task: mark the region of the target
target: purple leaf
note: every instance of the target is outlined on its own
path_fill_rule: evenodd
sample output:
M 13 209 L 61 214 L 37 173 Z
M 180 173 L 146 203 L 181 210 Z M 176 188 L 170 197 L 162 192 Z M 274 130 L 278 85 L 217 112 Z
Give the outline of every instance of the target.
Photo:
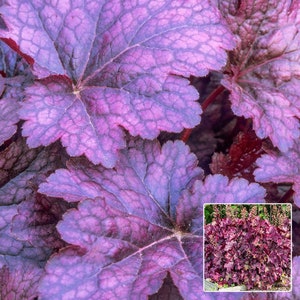
M 37 290 L 39 281 L 43 271 L 39 266 L 31 261 L 13 257 L 5 257 L 2 255 L 0 255 L 0 299 L 4 300 L 19 299 L 33 300 L 39 295 Z
M 29 180 L 35 176 L 35 172 L 30 172 L 31 163 L 34 162 L 38 154 L 41 149 L 29 149 L 24 139 L 20 138 L 13 142 L 6 148 L 0 152 L 0 187 L 1 185 L 0 194 L 0 205 L 8 204 L 7 205 L 21 202 L 30 193 L 29 188 L 27 185 L 27 180 Z
M 96 87 L 84 89 L 79 99 L 72 91 L 70 81 L 63 77 L 49 78 L 36 83 L 26 90 L 27 99 L 20 112 L 20 116 L 28 121 L 23 126 L 23 134 L 28 137 L 28 143 L 32 148 L 41 145 L 48 145 L 60 138 L 63 144 L 71 156 L 78 156 L 84 153 L 93 163 L 101 163 L 107 167 L 112 167 L 115 163 L 117 149 L 125 148 L 123 132 L 117 124 L 123 125 L 133 135 L 141 134 L 144 138 L 153 138 L 158 135 L 160 129 L 180 131 L 184 127 L 188 127 L 189 120 L 195 120 L 195 124 L 199 122 L 198 116 L 192 117 L 190 113 L 199 112 L 198 105 L 193 102 L 198 97 L 196 91 L 188 84 L 187 80 L 173 76 L 167 78 L 163 85 L 164 92 L 158 91 L 150 97 L 133 98 L 127 91 L 123 96 L 115 89 Z M 99 94 L 103 97 L 103 102 L 99 102 Z M 169 97 L 177 103 L 171 103 Z M 177 112 L 182 113 L 180 117 Z
M 7 256 L 12 256 L 27 259 L 38 262 L 44 262 L 49 256 L 49 250 L 42 247 L 35 247 L 27 240 L 22 240 L 15 236 L 11 231 L 11 224 L 14 216 L 17 215 L 17 205 L 12 205 L 10 206 L 0 206 L 0 254 Z
M 6 149 L 0 152 L 0 206 L 5 205 L 16 204 L 21 202 L 36 189 L 38 185 L 48 172 L 53 172 L 57 167 L 61 167 L 63 165 L 61 160 L 64 156 L 61 148 L 57 144 L 44 149 L 39 148 L 35 149 L 29 149 L 25 142 L 21 137 L 9 145 Z
M 256 161 L 258 168 L 254 171 L 255 179 L 260 182 L 264 182 L 287 183 L 285 182 L 293 183 L 294 197 L 295 204 L 300 208 L 300 176 L 299 172 L 300 164 L 300 142 L 296 141 L 294 145 L 288 152 L 276 154 L 274 153 L 264 155 Z
M 222 175 L 208 175 L 204 182 L 197 180 L 190 190 L 184 191 L 182 198 L 177 207 L 177 223 L 184 228 L 189 227 L 193 230 L 202 230 L 203 218 L 203 203 L 252 203 L 254 202 L 259 203 L 264 203 L 265 191 L 263 187 L 256 183 L 249 183 L 248 180 L 235 178 L 229 181 L 228 178 Z M 184 208 L 185 206 L 193 208 L 186 211 Z
M 123 68 L 134 67 L 134 71 L 140 71 L 153 68 L 164 69 L 160 71 L 167 74 L 171 69 L 173 73 L 187 76 L 191 73 L 200 76 L 206 75 L 209 69 L 220 69 L 226 62 L 226 55 L 223 49 L 233 49 L 234 43 L 231 34 L 220 19 L 219 11 L 211 4 L 192 1 L 186 3 L 180 0 L 159 2 L 149 1 L 142 1 L 137 4 L 127 1 L 106 1 L 86 3 L 77 2 L 73 0 L 66 4 L 58 3 L 38 3 L 30 0 L 21 2 L 17 0 L 10 0 L 8 4 L 1 6 L 1 13 L 9 30 L 2 30 L 1 35 L 4 40 L 10 39 L 18 45 L 21 52 L 34 59 L 34 71 L 40 78 L 46 75 L 65 74 L 76 80 L 89 79 L 99 76 L 104 69 L 114 71 L 118 64 Z
M 236 35 L 238 42 L 237 48 L 232 52 L 229 70 L 230 75 L 225 76 L 221 83 L 231 92 L 230 99 L 232 103 L 233 112 L 237 115 L 252 119 L 254 129 L 259 138 L 270 137 L 274 145 L 282 151 L 287 151 L 292 145 L 294 140 L 299 138 L 300 99 L 297 90 L 299 83 L 299 61 L 300 39 L 299 33 L 300 25 L 299 1 L 275 1 L 271 0 L 265 1 L 261 0 L 255 2 L 247 0 L 240 5 L 235 0 L 218 1 L 220 8 L 232 30 Z
M 44 251 L 50 253 L 59 249 L 66 245 L 61 239 L 56 229 L 57 222 L 61 219 L 63 214 L 71 206 L 60 199 L 50 198 L 40 194 L 36 193 L 30 196 L 18 206 L 18 213 L 13 217 L 11 227 L 12 234 L 20 241 L 27 241 L 36 248 L 46 249 Z
M 177 202 L 180 194 L 193 179 L 202 177 L 203 171 L 196 167 L 197 163 L 195 155 L 191 154 L 188 147 L 179 141 L 166 143 L 161 149 L 158 142 L 150 142 L 138 139 L 129 141 L 128 148 L 121 151 L 120 156 L 120 160 L 114 169 L 106 169 L 101 166 L 95 166 L 84 159 L 74 159 L 67 162 L 68 170 L 62 169 L 58 170 L 47 179 L 47 182 L 40 185 L 39 191 L 53 197 L 61 197 L 70 202 L 79 201 L 89 198 L 102 197 L 104 192 L 113 193 L 117 197 L 130 212 L 134 212 L 140 214 L 144 217 L 151 218 L 152 212 L 159 207 L 172 215 L 174 215 Z M 155 202 L 149 201 L 149 197 L 155 199 Z M 58 181 L 61 185 L 56 185 Z
M 0 41 L 0 59 L 1 57 L 0 66 L 0 71 L 3 76 L 7 78 L 12 78 L 17 77 L 22 75 L 24 76 L 28 75 L 27 80 L 31 77 L 31 72 L 28 65 L 25 60 L 21 57 L 1 40 Z
M 204 184 L 199 187 L 200 189 L 201 198 L 203 203 L 233 203 L 256 202 L 260 203 L 264 202 L 265 192 L 263 187 L 256 183 L 250 183 L 244 179 L 235 178 L 229 181 L 226 176 L 218 175 L 210 175 L 206 177 Z
M 53 252 L 66 245 L 60 238 L 55 227 L 62 215 L 69 206 L 63 201 L 54 199 L 50 199 L 43 195 L 38 194 L 33 191 L 37 188 L 34 185 L 39 183 L 44 176 L 43 172 L 47 172 L 59 163 L 53 161 L 55 154 L 54 147 L 41 151 L 41 149 L 29 150 L 22 139 L 19 139 L 13 143 L 0 154 L 2 167 L 1 177 L 0 204 L 0 299 L 6 300 L 15 299 L 34 299 L 37 295 L 37 290 L 38 282 L 43 271 L 42 267 Z M 18 205 L 13 203 L 21 203 Z
M 46 269 L 48 274 L 42 282 L 40 290 L 43 296 L 49 299 L 57 299 L 61 297 L 83 299 L 102 299 L 133 298 L 146 299 L 147 295 L 155 293 L 159 288 L 168 271 L 182 294 L 195 293 L 201 293 L 201 269 L 194 270 L 193 265 L 189 258 L 188 251 L 191 243 L 202 252 L 202 238 L 182 232 L 174 232 L 170 226 L 152 224 L 147 220 L 114 208 L 114 202 L 109 204 L 110 200 L 98 198 L 81 202 L 78 209 L 65 214 L 63 221 L 59 224 L 58 229 L 65 240 L 78 245 L 87 252 L 83 255 L 75 256 L 72 249 L 68 248 L 52 258 Z M 58 284 L 62 271 L 68 283 L 62 285 Z M 78 275 L 74 277 L 75 269 Z M 197 258 L 201 261 L 201 256 Z
M 202 294 L 201 262 L 202 252 L 202 239 L 199 235 L 179 230 L 176 225 L 176 209 L 182 191 L 201 175 L 202 171 L 196 167 L 196 158 L 182 142 L 167 143 L 160 149 L 158 142 L 129 141 L 129 150 L 122 150 L 120 159 L 115 168 L 111 170 L 89 164 L 86 160 L 75 160 L 68 164 L 68 170 L 59 170 L 48 178 L 48 182 L 40 185 L 40 191 L 51 194 L 51 191 L 67 200 L 82 200 L 77 210 L 70 210 L 59 224 L 58 229 L 63 239 L 70 244 L 80 247 L 81 253 L 73 257 L 75 248 L 67 248 L 52 258 L 47 267 L 47 275 L 41 284 L 41 293 L 51 300 L 63 295 L 67 298 L 97 299 L 138 298 L 143 299 L 159 290 L 168 271 L 183 297 L 189 295 L 190 299 L 197 299 L 192 295 Z M 60 269 L 70 282 L 65 287 L 58 285 Z M 65 183 L 61 186 L 53 183 L 57 180 Z M 81 270 L 75 278 L 73 274 L 75 269 Z M 94 200 L 83 200 L 88 197 Z
M 12 219 L 17 213 L 17 207 L 15 206 L 0 206 L 0 253 L 2 254 L 14 256 L 18 255 L 23 249 L 23 244 L 12 236 L 10 230 L 10 226 Z
M 9 43 L 13 40 L 19 47 L 21 52 L 32 59 L 34 73 L 41 79 L 49 75 L 63 75 L 49 77 L 36 83 L 26 90 L 26 100 L 20 112 L 21 119 L 27 120 L 23 126 L 23 135 L 28 137 L 28 144 L 32 147 L 49 144 L 60 139 L 71 156 L 84 155 L 95 164 L 101 163 L 106 167 L 113 167 L 116 162 L 118 150 L 125 147 L 122 127 L 129 131 L 130 135 L 151 139 L 155 138 L 161 130 L 179 132 L 184 128 L 191 128 L 200 122 L 201 107 L 194 101 L 199 98 L 196 91 L 183 76 L 187 77 L 192 75 L 204 76 L 212 69 L 217 70 L 226 64 L 226 50 L 232 50 L 235 44 L 231 34 L 221 19 L 219 12 L 213 5 L 206 2 L 177 0 L 173 1 L 144 1 L 134 4 L 130 1 L 104 1 L 86 4 L 74 0 L 65 5 L 38 3 L 34 1 L 23 1 L 11 0 L 8 5 L 3 5 L 0 10 L 10 31 L 2 30 L 0 35 Z
M 20 102 L 24 96 L 23 92 L 24 86 L 30 82 L 30 74 L 28 70 L 28 67 L 21 58 L 16 55 L 7 45 L 0 41 L 0 104 L 0 145 L 11 138 L 16 132 L 17 128 L 16 124 L 18 123 L 19 119 L 18 111 L 20 107 Z
M 105 169 L 101 166 L 94 166 L 85 159 L 73 159 L 68 164 L 68 170 L 58 170 L 47 179 L 47 183 L 41 184 L 39 191 L 48 195 L 62 197 L 69 202 L 80 201 L 78 209 L 67 212 L 57 227 L 64 241 L 72 245 L 51 258 L 47 266 L 47 273 L 42 282 L 40 290 L 43 296 L 49 299 L 65 298 L 99 299 L 136 298 L 143 299 L 159 290 L 168 271 L 183 299 L 198 299 L 202 292 L 202 234 L 202 204 L 208 189 L 214 196 L 210 199 L 217 199 L 219 193 L 232 201 L 233 194 L 237 195 L 240 202 L 257 200 L 261 202 L 265 191 L 257 184 L 249 184 L 246 180 L 240 179 L 229 181 L 223 175 L 210 177 L 203 183 L 197 179 L 202 178 L 202 170 L 196 167 L 196 158 L 181 141 L 168 142 L 160 149 L 158 142 L 148 142 L 137 139 L 129 141 L 128 149 L 121 151 L 120 160 L 114 169 Z M 65 274 L 67 285 L 60 285 L 61 279 L 59 274 Z M 193 226 L 184 226 L 192 221 Z M 205 194 L 201 196 L 201 189 L 205 190 Z M 78 275 L 74 278 L 75 269 Z M 57 186 L 57 182 L 63 183 Z
M 2 75 L 6 75 L 8 77 L 14 77 L 16 74 L 17 64 L 18 56 L 16 52 L 12 50 L 9 46 L 7 46 L 4 42 L 0 41 L 0 55 L 1 59 L 0 64 L 0 70 Z
M 62 215 L 68 207 L 65 202 L 49 199 L 45 195 L 34 194 L 29 196 L 25 201 L 18 205 L 0 206 L 0 253 L 6 257 L 11 256 L 32 260 L 33 262 L 42 263 L 46 261 L 53 252 L 66 245 L 60 238 L 55 227 Z
M 0 145 L 1 145 L 6 141 L 12 137 L 15 133 L 17 129 L 16 123 L 18 123 L 19 119 L 19 117 L 17 113 L 20 106 L 19 105 L 18 101 L 17 100 L 13 98 L 9 98 L 5 99 L 1 98 L 0 101 Z

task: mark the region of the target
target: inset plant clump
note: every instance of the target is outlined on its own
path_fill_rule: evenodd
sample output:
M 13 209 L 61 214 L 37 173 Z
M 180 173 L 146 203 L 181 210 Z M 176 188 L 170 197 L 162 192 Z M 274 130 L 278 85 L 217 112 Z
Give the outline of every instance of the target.
M 284 290 L 290 290 L 291 262 L 291 240 L 290 205 L 210 205 L 205 207 L 206 212 L 205 239 L 205 278 L 222 286 L 245 285 L 248 290 L 256 289 L 261 290 L 269 290 L 280 286 Z M 209 218 L 209 210 L 213 210 L 211 221 Z

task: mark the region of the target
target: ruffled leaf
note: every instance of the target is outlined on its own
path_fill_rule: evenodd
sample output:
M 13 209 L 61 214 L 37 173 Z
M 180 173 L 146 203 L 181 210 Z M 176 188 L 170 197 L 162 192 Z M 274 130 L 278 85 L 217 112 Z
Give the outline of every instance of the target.
M 294 140 L 299 138 L 300 97 L 297 92 L 300 82 L 299 62 L 300 44 L 300 12 L 299 1 L 276 1 L 272 0 L 264 1 L 243 1 L 228 0 L 219 2 L 219 7 L 232 30 L 236 35 L 238 45 L 231 55 L 230 64 L 227 70 L 229 74 L 224 77 L 222 83 L 231 93 L 230 97 L 233 112 L 237 115 L 252 119 L 254 129 L 258 137 L 263 138 L 270 137 L 274 145 L 278 147 L 283 151 L 287 151 L 292 145 Z
M 290 183 L 294 184 L 293 185 L 294 195 L 294 199 L 296 206 L 300 207 L 300 148 L 300 142 L 296 141 L 294 145 L 288 152 L 284 153 L 273 153 L 264 155 L 256 161 L 258 168 L 254 171 L 255 179 L 260 182 Z
M 93 166 L 85 159 L 68 162 L 68 170 L 62 169 L 49 176 L 46 183 L 41 184 L 40 191 L 49 195 L 62 197 L 69 202 L 80 201 L 78 209 L 67 212 L 57 227 L 63 239 L 72 246 L 66 248 L 51 258 L 46 268 L 47 274 L 42 281 L 40 290 L 43 297 L 49 299 L 75 298 L 82 299 L 106 299 L 131 298 L 144 299 L 158 291 L 169 271 L 173 282 L 184 299 L 214 299 L 209 295 L 202 294 L 202 206 L 205 201 L 216 201 L 225 195 L 225 201 L 233 201 L 233 197 L 241 202 L 252 201 L 262 201 L 264 190 L 257 184 L 249 184 L 246 180 L 240 179 L 229 181 L 225 176 L 217 175 L 209 177 L 203 182 L 199 180 L 202 176 L 202 170 L 196 167 L 196 158 L 182 142 L 168 142 L 160 149 L 158 142 L 147 142 L 139 140 L 130 140 L 128 150 L 122 150 L 119 161 L 114 169 L 105 169 L 100 166 Z M 66 280 L 62 286 L 61 273 Z M 62 182 L 61 186 L 55 183 Z
M 60 169 L 47 178 L 47 183 L 42 183 L 39 188 L 39 192 L 46 194 L 53 197 L 60 197 L 69 202 L 81 201 L 87 198 L 101 197 L 105 193 L 114 193 L 121 201 L 125 207 L 130 207 L 130 211 L 139 214 L 143 214 L 143 217 L 151 218 L 153 215 L 155 221 L 157 214 L 152 214 L 158 206 L 167 211 L 174 216 L 176 204 L 181 193 L 191 181 L 202 177 L 203 171 L 196 167 L 197 163 L 195 155 L 191 154 L 188 147 L 181 142 L 167 142 L 161 149 L 158 142 L 149 142 L 138 139 L 128 142 L 128 148 L 121 151 L 120 156 L 120 160 L 114 169 L 106 169 L 99 165 L 95 166 L 84 159 L 75 159 L 71 160 L 67 163 L 68 169 Z M 153 197 L 157 203 L 155 204 L 147 200 L 149 196 Z M 60 182 L 59 186 L 56 182 Z
M 35 1 L 11 0 L 0 9 L 8 29 L 0 31 L 0 36 L 32 64 L 34 73 L 40 78 L 47 78 L 36 83 L 26 90 L 26 100 L 20 112 L 20 117 L 26 121 L 23 127 L 23 135 L 28 137 L 28 144 L 32 147 L 49 144 L 60 139 L 70 156 L 79 156 L 83 154 L 95 164 L 101 163 L 106 167 L 113 167 L 116 162 L 118 150 L 125 147 L 122 127 L 129 131 L 131 135 L 151 139 L 156 138 L 161 130 L 180 132 L 184 127 L 191 128 L 200 122 L 201 107 L 194 101 L 199 98 L 196 91 L 183 76 L 187 77 L 192 74 L 198 76 L 206 75 L 211 70 L 218 70 L 226 64 L 226 50 L 233 49 L 234 43 L 232 35 L 222 20 L 217 9 L 209 2 L 174 0 L 162 1 L 141 1 L 137 3 L 130 1 L 102 1 L 85 3 L 73 0 L 67 3 L 39 3 Z
M 203 204 L 208 203 L 264 203 L 265 189 L 256 183 L 249 183 L 248 180 L 235 178 L 229 181 L 229 179 L 225 176 L 219 174 L 217 175 L 210 175 L 206 177 L 204 182 L 200 181 L 195 181 L 192 188 L 183 192 L 181 201 L 179 203 L 177 209 L 177 224 L 184 228 L 190 228 L 193 230 L 201 230 L 201 236 L 203 229 Z M 190 210 L 185 210 L 184 207 L 190 207 Z
M 129 144 L 129 151 L 122 150 L 121 160 L 112 171 L 99 166 L 88 165 L 88 161 L 73 161 L 68 170 L 59 170 L 48 178 L 48 183 L 42 184 L 39 191 L 50 193 L 54 192 L 67 200 L 82 200 L 77 210 L 71 210 L 64 215 L 63 221 L 59 223 L 58 230 L 65 241 L 80 248 L 69 247 L 53 257 L 47 267 L 47 274 L 41 285 L 41 294 L 48 299 L 67 298 L 98 299 L 137 298 L 144 299 L 158 291 L 168 271 L 181 294 L 196 299 L 193 295 L 201 293 L 201 268 L 199 268 L 202 255 L 202 237 L 195 234 L 181 231 L 177 228 L 175 219 L 176 209 L 182 191 L 202 173 L 196 166 L 196 158 L 182 142 L 167 143 L 160 149 L 158 142 L 146 142 L 138 140 Z M 58 269 L 63 270 L 68 282 L 67 286 L 58 285 L 59 278 Z M 54 180 L 60 180 L 64 182 L 63 189 L 58 185 L 53 189 Z M 83 183 L 79 189 L 75 190 L 75 182 Z M 73 276 L 75 269 L 80 270 L 77 277 Z M 88 197 L 94 200 L 83 200 Z M 86 188 L 90 185 L 91 189 Z

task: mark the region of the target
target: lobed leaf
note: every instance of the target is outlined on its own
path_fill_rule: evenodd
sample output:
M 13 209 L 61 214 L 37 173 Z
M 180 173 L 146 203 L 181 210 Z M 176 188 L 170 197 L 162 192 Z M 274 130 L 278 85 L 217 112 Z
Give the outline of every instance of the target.
M 21 241 L 29 242 L 34 247 L 43 249 L 49 255 L 53 252 L 67 245 L 62 241 L 56 229 L 57 222 L 61 220 L 62 216 L 68 208 L 73 207 L 60 199 L 51 198 L 37 193 L 33 193 L 24 201 L 18 205 L 17 213 L 13 218 L 11 224 L 11 231 L 14 237 Z
M 6 300 L 15 299 L 34 299 L 38 295 L 37 290 L 38 284 L 43 271 L 43 266 L 53 252 L 66 245 L 59 237 L 55 227 L 62 215 L 69 206 L 60 200 L 50 199 L 44 195 L 36 194 L 37 185 L 43 180 L 45 174 L 61 164 L 57 154 L 57 147 L 53 146 L 47 149 L 28 149 L 24 140 L 19 138 L 0 153 L 0 164 L 1 168 L 0 175 L 0 285 L 0 299 Z M 60 156 L 64 153 L 60 152 Z
M 24 95 L 23 90 L 26 85 L 30 82 L 31 75 L 28 69 L 28 65 L 11 49 L 7 45 L 0 41 L 0 110 L 0 145 L 1 145 L 12 137 L 17 132 L 17 124 L 20 119 L 17 111 L 20 109 L 20 103 L 23 99 Z
M 260 182 L 265 182 L 286 183 L 292 183 L 294 192 L 294 201 L 297 206 L 300 206 L 300 176 L 299 172 L 300 164 L 300 145 L 299 141 L 296 141 L 293 146 L 288 152 L 284 153 L 272 153 L 264 155 L 256 161 L 258 168 L 254 171 L 255 179 Z
M 252 182 L 254 179 L 253 173 L 256 166 L 255 162 L 264 152 L 262 148 L 262 141 L 257 137 L 253 131 L 248 132 L 240 132 L 235 138 L 233 142 L 228 151 L 228 154 L 220 153 L 215 153 L 212 157 L 212 161 L 209 166 L 212 173 L 215 174 L 219 173 L 228 177 L 232 178 L 236 176 L 244 178 Z
M 28 137 L 28 144 L 32 147 L 49 144 L 60 139 L 71 156 L 79 156 L 83 154 L 95 164 L 101 163 L 106 167 L 113 167 L 116 162 L 118 150 L 125 147 L 122 126 L 132 135 L 150 139 L 156 138 L 161 130 L 179 132 L 186 127 L 191 128 L 200 122 L 201 107 L 194 101 L 199 98 L 196 91 L 183 76 L 187 77 L 192 74 L 198 76 L 206 75 L 211 69 L 218 70 L 226 64 L 226 50 L 233 49 L 234 42 L 231 34 L 222 20 L 216 7 L 208 2 L 178 0 L 174 1 L 102 1 L 94 2 L 73 0 L 67 3 L 44 3 L 40 1 L 28 1 L 11 0 L 0 9 L 9 30 L 0 30 L 0 37 L 13 47 L 17 45 L 20 54 L 32 64 L 34 74 L 45 79 L 37 82 L 26 90 L 26 100 L 20 111 L 20 117 L 26 121 L 23 127 L 23 135 Z
M 277 1 L 273 0 L 263 1 L 242 1 L 228 0 L 219 2 L 219 6 L 229 25 L 236 36 L 238 45 L 231 55 L 230 64 L 227 71 L 228 73 L 221 82 L 231 93 L 230 97 L 233 112 L 237 115 L 252 119 L 254 129 L 258 137 L 263 138 L 270 137 L 274 145 L 284 152 L 291 148 L 294 141 L 298 139 L 300 134 L 299 128 L 300 104 L 300 99 L 296 91 L 299 85 L 300 74 L 299 67 L 300 38 L 299 33 L 300 24 L 299 13 L 300 6 L 298 1 Z
M 218 194 L 239 195 L 239 201 L 251 201 L 255 194 L 259 201 L 264 195 L 264 189 L 255 184 L 250 184 L 245 180 L 239 179 L 230 181 L 224 176 L 218 175 L 207 178 L 204 183 L 199 180 L 202 176 L 202 170 L 196 167 L 196 158 L 182 141 L 168 142 L 161 147 L 155 142 L 134 139 L 128 141 L 128 149 L 121 151 L 120 159 L 114 169 L 105 169 L 101 166 L 94 166 L 85 159 L 73 159 L 67 164 L 68 169 L 61 169 L 49 176 L 46 183 L 41 183 L 39 191 L 48 195 L 62 197 L 69 202 L 80 201 L 78 208 L 67 212 L 57 227 L 63 239 L 71 245 L 52 257 L 46 267 L 47 275 L 43 278 L 40 289 L 43 299 L 107 299 L 128 298 L 147 299 L 147 295 L 156 294 L 168 273 L 184 299 L 199 299 L 202 294 L 202 203 L 206 201 L 205 189 L 210 191 L 214 198 L 218 199 Z M 212 299 L 212 296 L 203 294 L 204 299 Z M 61 284 L 62 278 L 60 274 L 64 274 L 64 284 Z M 63 182 L 58 186 L 56 182 Z M 222 186 L 219 190 L 216 185 Z
M 5 205 L 17 204 L 25 200 L 37 187 L 43 177 L 49 172 L 53 172 L 57 167 L 61 167 L 63 165 L 62 161 L 64 156 L 62 149 L 55 144 L 47 148 L 43 149 L 39 148 L 35 149 L 29 149 L 23 138 L 18 138 L 15 142 L 11 143 L 7 148 L 0 152 L 0 206 Z
M 37 290 L 40 278 L 43 272 L 42 268 L 36 264 L 29 260 L 20 259 L 20 257 L 6 257 L 0 254 L 0 299 L 6 300 L 15 299 L 26 299 L 31 300 L 35 299 L 39 295 Z
M 58 229 L 64 240 L 79 248 L 67 248 L 52 258 L 47 267 L 48 274 L 42 282 L 41 294 L 48 299 L 56 299 L 60 297 L 84 299 L 97 299 L 137 298 L 144 299 L 158 291 L 168 271 L 182 295 L 195 295 L 201 293 L 201 270 L 199 263 L 202 251 L 202 238 L 197 235 L 182 232 L 176 228 L 175 221 L 176 208 L 181 193 L 188 185 L 203 173 L 196 166 L 196 158 L 182 142 L 167 143 L 160 149 L 158 142 L 130 141 L 128 150 L 122 150 L 120 159 L 115 168 L 111 170 L 89 164 L 86 160 L 74 160 L 68 164 L 68 170 L 59 170 L 48 178 L 48 183 L 40 185 L 40 191 L 44 193 L 54 192 L 67 200 L 81 200 L 78 210 L 70 210 L 59 224 Z M 57 284 L 59 280 L 58 269 L 64 270 L 64 274 L 68 277 L 68 284 L 62 287 Z M 64 181 L 66 185 L 53 187 L 54 180 Z M 72 275 L 76 269 L 81 271 L 76 278 Z M 75 182 L 80 183 L 79 188 L 75 191 Z M 77 256 L 70 260 L 76 251 Z M 68 190 L 67 185 L 73 188 Z

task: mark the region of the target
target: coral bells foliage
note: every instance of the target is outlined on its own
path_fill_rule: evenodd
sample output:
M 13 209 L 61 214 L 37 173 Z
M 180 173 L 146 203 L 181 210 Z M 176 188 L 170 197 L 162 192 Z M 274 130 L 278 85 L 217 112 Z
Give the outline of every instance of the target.
M 174 294 L 185 299 L 215 299 L 218 295 L 202 294 L 202 204 L 213 202 L 264 202 L 266 198 L 276 202 L 294 202 L 299 207 L 299 98 L 299 29 L 300 1 L 250 0 L 201 1 L 197 0 L 102 0 L 98 1 L 80 0 L 46 1 L 32 0 L 5 0 L 0 3 L 0 299 L 148 299 L 171 299 Z M 178 133 L 184 130 L 184 139 L 195 153 L 182 141 L 178 141 Z M 299 259 L 295 258 L 293 269 L 297 275 Z M 293 298 L 294 291 L 285 297 Z
M 209 278 L 218 284 L 239 285 L 244 284 L 249 289 L 257 288 L 260 289 L 270 289 L 275 282 L 279 281 L 283 274 L 290 276 L 291 271 L 290 267 L 291 263 L 291 251 L 290 220 L 286 218 L 284 226 L 278 227 L 273 225 L 267 220 L 262 219 L 258 216 L 250 215 L 246 218 L 217 218 L 212 223 L 205 226 L 205 278 Z

